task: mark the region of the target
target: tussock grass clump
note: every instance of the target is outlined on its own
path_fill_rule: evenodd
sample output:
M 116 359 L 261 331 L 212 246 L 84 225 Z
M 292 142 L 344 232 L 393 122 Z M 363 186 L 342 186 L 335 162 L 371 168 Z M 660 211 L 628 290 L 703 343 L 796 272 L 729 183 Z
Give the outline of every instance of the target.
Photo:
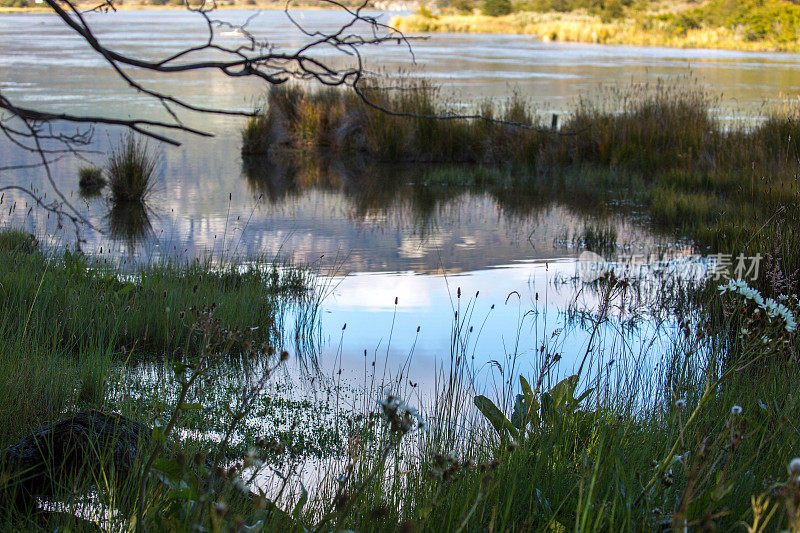
M 260 154 L 268 142 L 269 128 L 269 124 L 265 117 L 259 114 L 248 118 L 245 126 L 242 131 L 242 154 L 249 155 Z
M 577 109 L 562 127 L 562 131 L 578 133 L 553 141 L 555 158 L 565 162 L 586 162 L 651 171 L 674 167 L 696 166 L 704 163 L 704 158 L 715 152 L 719 127 L 709 113 L 715 102 L 703 89 L 689 82 L 668 83 L 659 80 L 656 84 L 633 84 L 624 89 L 610 89 L 598 102 L 581 100 Z
M 243 154 L 264 153 L 278 149 L 316 149 L 330 155 L 349 156 L 360 155 L 382 162 L 479 163 L 501 164 L 505 162 L 524 161 L 533 162 L 536 138 L 530 131 L 508 126 L 492 125 L 489 121 L 437 120 L 424 117 L 444 115 L 451 111 L 449 104 L 441 99 L 437 88 L 423 80 L 402 79 L 392 88 L 375 85 L 362 87 L 363 92 L 378 106 L 398 112 L 424 116 L 403 118 L 390 115 L 364 103 L 355 93 L 332 89 L 311 92 L 298 85 L 273 89 L 269 94 L 268 103 L 260 119 L 252 119 L 242 135 L 249 140 L 256 123 L 269 124 L 270 135 L 265 139 L 266 145 L 257 150 L 247 143 L 243 147 Z M 486 104 L 482 109 L 489 116 L 533 126 L 535 119 L 520 97 L 499 108 Z
M 316 149 L 334 156 L 360 155 L 379 162 L 416 162 L 497 165 L 523 165 L 530 168 L 577 163 L 622 166 L 647 171 L 687 164 L 703 163 L 719 155 L 715 153 L 721 133 L 709 112 L 715 102 L 698 85 L 660 82 L 654 85 L 633 85 L 624 90 L 608 91 L 597 105 L 584 99 L 556 132 L 552 130 L 548 120 L 537 114 L 522 94 L 515 93 L 503 103 L 483 102 L 473 109 L 458 108 L 442 96 L 438 88 L 423 80 L 402 78 L 390 86 L 371 85 L 362 89 L 367 98 L 379 107 L 405 116 L 394 116 L 364 102 L 355 93 L 329 89 L 312 93 L 301 86 L 281 87 L 271 91 L 266 109 L 245 127 L 243 135 L 247 140 L 242 149 L 244 154 L 266 153 L 280 149 Z M 255 130 L 271 133 L 258 138 L 264 143 L 259 149 L 252 146 Z M 453 119 L 453 114 L 466 114 L 477 118 Z
M 111 198 L 114 203 L 122 203 L 145 202 L 155 187 L 156 171 L 159 161 L 158 156 L 150 150 L 148 144 L 144 141 L 139 140 L 132 135 L 128 135 L 123 138 L 118 146 L 113 149 L 107 163 L 107 168 Z
M 79 186 L 81 194 L 87 196 L 97 196 L 106 184 L 106 181 L 103 175 L 102 169 L 92 166 L 85 166 L 80 168 L 78 172 L 79 180 Z

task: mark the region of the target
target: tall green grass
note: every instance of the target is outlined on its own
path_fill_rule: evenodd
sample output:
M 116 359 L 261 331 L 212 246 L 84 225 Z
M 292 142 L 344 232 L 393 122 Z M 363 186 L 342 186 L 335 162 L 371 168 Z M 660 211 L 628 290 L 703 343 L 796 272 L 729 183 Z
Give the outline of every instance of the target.
M 278 316 L 286 300 L 304 298 L 308 287 L 307 275 L 299 269 L 280 267 L 262 260 L 247 265 L 233 264 L 218 267 L 210 261 L 182 264 L 165 261 L 146 265 L 132 270 L 123 270 L 115 264 L 89 258 L 81 254 L 68 251 L 59 256 L 52 256 L 32 247 L 24 237 L 5 237 L 6 243 L 0 243 L 0 282 L 5 290 L 0 311 L 0 323 L 10 331 L 21 331 L 44 336 L 47 342 L 65 352 L 79 354 L 94 350 L 106 350 L 115 353 L 168 356 L 180 350 L 184 345 L 188 309 L 214 307 L 217 316 L 232 328 L 259 327 L 258 340 L 262 342 L 276 342 L 279 331 Z
M 605 280 L 599 304 L 589 312 L 589 329 L 599 323 L 600 328 L 581 349 L 597 365 L 574 381 L 561 379 L 576 370 L 564 367 L 557 377 L 561 321 L 536 350 L 534 372 L 514 372 L 515 352 L 496 364 L 504 368 L 504 389 L 491 395 L 497 408 L 477 407 L 475 384 L 470 377 L 470 321 L 455 320 L 453 350 L 441 373 L 433 404 L 423 409 L 431 430 L 401 446 L 391 462 L 375 461 L 380 445 L 367 440 L 353 453 L 348 473 L 354 481 L 346 480 L 347 491 L 334 476 L 314 512 L 309 511 L 308 525 L 322 515 L 334 494 L 345 493 L 353 501 L 338 526 L 358 531 L 412 530 L 423 531 L 529 530 L 534 531 L 646 531 L 683 528 L 727 530 L 760 523 L 764 532 L 798 524 L 794 500 L 800 487 L 788 470 L 800 438 L 790 423 L 798 401 L 790 391 L 797 371 L 793 362 L 773 355 L 783 341 L 764 344 L 758 335 L 766 325 L 750 327 L 750 334 L 731 344 L 726 332 L 739 330 L 758 316 L 738 297 L 710 296 L 734 312 L 717 328 L 687 308 L 690 315 L 656 368 L 647 368 L 645 353 L 622 355 L 626 350 L 614 318 L 628 299 L 619 297 L 628 289 L 621 281 Z M 796 335 L 775 334 L 796 344 Z M 484 420 L 473 415 L 480 409 L 488 415 Z M 368 431 L 357 424 L 356 436 Z
M 273 369 L 286 358 L 274 346 L 282 346 L 281 312 L 290 301 L 307 303 L 310 286 L 306 271 L 259 261 L 222 267 L 210 262 L 186 264 L 165 263 L 127 269 L 68 251 L 59 256 L 41 250 L 34 238 L 18 230 L 0 231 L 1 297 L 0 304 L 0 364 L 3 392 L 0 396 L 0 450 L 36 429 L 86 409 L 118 410 L 159 430 L 158 417 L 180 416 L 195 410 L 193 399 L 203 394 L 196 387 L 219 387 L 219 376 L 235 370 L 248 385 L 246 397 L 260 391 Z M 4 503 L 0 507 L 0 521 L 5 529 L 91 528 L 90 522 L 115 529 L 141 517 L 149 530 L 172 529 L 218 520 L 210 506 L 192 507 L 190 499 L 180 512 L 181 500 L 164 488 L 169 478 L 188 480 L 208 504 L 238 505 L 237 512 L 247 510 L 254 500 L 244 497 L 234 481 L 245 473 L 218 476 L 215 469 L 223 464 L 223 454 L 210 462 L 194 462 L 194 472 L 178 472 L 186 464 L 175 455 L 214 454 L 211 450 L 198 448 L 196 442 L 164 432 L 163 437 L 152 436 L 145 442 L 154 446 L 140 450 L 146 471 L 121 478 L 122 472 L 115 470 L 116 452 L 90 442 L 74 450 L 64 449 L 61 456 L 74 457 L 74 465 L 64 469 L 53 463 L 50 484 L 41 484 L 46 503 L 19 505 L 25 474 L 5 463 L 0 485 Z M 139 404 L 131 391 L 119 391 L 120 377 L 141 372 L 140 360 L 172 369 L 171 390 L 153 404 Z M 224 428 L 256 404 L 242 401 L 242 391 L 237 389 L 217 422 Z M 268 522 L 277 509 L 261 507 L 255 510 Z M 41 441 L 40 445 L 60 447 L 66 443 Z M 225 521 L 236 523 L 233 512 Z
M 49 257 L 31 246 L 22 232 L 0 237 L 4 296 L 0 306 L 0 359 L 5 391 L 0 397 L 1 442 L 7 444 L 34 428 L 85 407 L 113 407 L 138 418 L 150 411 L 162 422 L 154 428 L 154 447 L 144 450 L 138 476 L 117 480 L 101 455 L 94 469 L 95 501 L 90 503 L 67 476 L 57 480 L 67 513 L 36 517 L 0 504 L 0 518 L 7 528 L 31 527 L 45 519 L 51 527 L 75 523 L 77 514 L 102 511 L 102 526 L 121 529 L 140 519 L 149 530 L 242 527 L 255 530 L 460 531 L 511 530 L 564 531 L 650 530 L 685 525 L 725 530 L 769 517 L 769 529 L 794 526 L 800 485 L 786 471 L 800 444 L 793 422 L 800 401 L 794 393 L 796 333 L 785 332 L 738 294 L 705 293 L 705 307 L 693 307 L 680 288 L 663 285 L 664 296 L 640 311 L 631 308 L 631 284 L 609 277 L 584 288 L 598 299 L 577 318 L 592 334 L 572 356 L 587 359 L 577 378 L 563 379 L 577 370 L 559 363 L 565 336 L 574 334 L 575 324 L 565 315 L 525 354 L 531 365 L 518 366 L 523 353 L 513 349 L 492 368 L 502 369 L 500 389 L 483 392 L 471 358 L 478 333 L 473 327 L 475 300 L 456 292 L 451 352 L 434 378 L 435 390 L 431 397 L 420 396 L 420 415 L 399 400 L 373 401 L 387 387 L 404 397 L 415 397 L 414 387 L 403 378 L 367 387 L 351 400 L 357 407 L 341 425 L 341 442 L 320 465 L 318 487 L 286 485 L 278 478 L 260 495 L 255 484 L 243 492 L 240 480 L 270 464 L 287 465 L 284 446 L 247 429 L 261 410 L 265 379 L 279 379 L 277 354 L 243 357 L 241 365 L 228 368 L 231 354 L 256 355 L 259 331 L 246 327 L 270 321 L 250 302 L 257 280 L 277 298 L 292 288 L 251 273 L 204 271 L 201 266 L 148 268 L 128 274 L 72 256 Z M 138 405 L 134 391 L 110 390 L 114 372 L 135 371 L 119 364 L 122 341 L 173 361 L 164 367 L 175 374 L 152 404 Z M 656 316 L 665 310 L 682 321 L 646 333 L 636 354 L 624 339 L 631 329 L 623 317 L 636 311 Z M 193 427 L 202 431 L 212 408 L 222 440 L 215 447 L 187 438 Z M 199 307 L 180 321 L 159 325 L 167 305 Z M 672 335 L 667 351 L 652 351 L 655 335 Z M 235 444 L 225 435 L 230 424 L 245 426 Z M 232 368 L 241 375 L 240 388 L 226 392 Z M 190 296 L 209 297 L 212 290 L 218 304 L 213 310 Z M 0 488 L 13 495 L 15 479 L 2 478 Z M 529 320 L 543 320 L 547 309 L 535 308 Z M 725 307 L 726 312 L 706 316 L 707 306 Z M 119 334 L 128 312 L 129 338 Z M 133 310 L 138 301 L 148 312 Z M 657 354 L 658 367 L 647 365 Z

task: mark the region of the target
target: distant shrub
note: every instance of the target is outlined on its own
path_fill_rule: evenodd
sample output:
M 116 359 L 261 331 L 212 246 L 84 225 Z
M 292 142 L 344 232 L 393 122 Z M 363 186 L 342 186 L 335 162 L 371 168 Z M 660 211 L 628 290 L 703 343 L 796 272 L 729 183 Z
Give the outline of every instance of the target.
M 600 13 L 601 21 L 606 22 L 611 22 L 612 20 L 619 19 L 624 17 L 624 13 L 623 4 L 618 0 L 610 0 L 604 4 L 603 8 Z
M 419 13 L 422 17 L 429 18 L 436 18 L 434 14 L 431 10 L 430 8 L 423 4 L 420 4 L 419 9 Z
M 510 14 L 512 10 L 512 6 L 510 0 L 484 0 L 482 6 L 482 11 L 484 15 L 491 16 L 502 16 Z
M 690 29 L 702 26 L 734 29 L 741 28 L 744 32 L 745 38 L 750 41 L 772 40 L 783 43 L 796 41 L 800 27 L 800 5 L 782 0 L 713 0 L 703 6 L 674 15 L 672 22 L 674 28 Z
M 451 3 L 451 7 L 462 13 L 466 13 L 467 14 L 472 13 L 475 7 L 475 2 L 472 0 L 455 0 Z

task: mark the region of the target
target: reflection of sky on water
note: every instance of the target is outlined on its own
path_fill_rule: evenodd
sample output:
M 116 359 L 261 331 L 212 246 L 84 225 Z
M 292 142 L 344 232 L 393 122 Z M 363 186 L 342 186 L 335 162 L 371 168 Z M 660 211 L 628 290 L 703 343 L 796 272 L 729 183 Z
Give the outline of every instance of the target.
M 341 367 L 343 379 L 356 382 L 371 374 L 373 360 L 377 375 L 396 375 L 401 366 L 408 364 L 408 379 L 420 383 L 423 395 L 433 393 L 433 374 L 449 367 L 456 309 L 460 309 L 466 349 L 460 351 L 469 358 L 479 390 L 496 380 L 498 368 L 495 361 L 508 373 L 513 365 L 515 374 L 537 375 L 540 369 L 542 345 L 551 353 L 558 352 L 562 359 L 551 379 L 570 374 L 580 367 L 593 325 L 568 312 L 569 308 L 597 312 L 598 294 L 587 286 L 580 295 L 576 295 L 576 264 L 572 259 L 548 261 L 533 261 L 448 276 L 416 274 L 412 272 L 359 274 L 336 279 L 332 293 L 325 302 L 322 320 L 321 362 L 325 374 L 334 378 Z M 622 322 L 631 319 L 631 314 L 621 318 L 612 314 L 612 321 L 601 329 L 585 368 L 592 377 L 612 359 L 618 359 L 617 367 L 639 361 L 649 370 L 648 356 L 663 354 L 668 347 L 675 325 L 647 319 L 637 322 L 637 328 L 622 331 Z M 650 344 L 657 327 L 663 338 Z

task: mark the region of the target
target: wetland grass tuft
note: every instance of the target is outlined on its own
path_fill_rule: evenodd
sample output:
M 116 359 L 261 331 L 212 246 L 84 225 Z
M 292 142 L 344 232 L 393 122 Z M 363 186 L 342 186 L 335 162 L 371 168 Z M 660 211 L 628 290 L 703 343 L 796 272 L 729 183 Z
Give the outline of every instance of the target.
M 89 258 L 78 252 L 65 251 L 61 256 L 51 256 L 40 251 L 17 233 L 7 234 L 0 232 L 0 283 L 5 290 L 0 312 L 0 325 L 43 335 L 44 342 L 66 352 L 78 354 L 101 348 L 115 354 L 168 357 L 181 349 L 188 333 L 184 326 L 186 309 L 214 306 L 216 316 L 232 328 L 258 327 L 257 342 L 274 342 L 279 329 L 279 315 L 285 301 L 305 299 L 309 285 L 309 274 L 301 269 L 281 266 L 274 261 L 258 260 L 246 265 L 231 264 L 220 266 L 210 261 L 196 261 L 185 264 L 163 261 L 124 270 L 117 265 Z
M 84 196 L 94 196 L 99 195 L 101 191 L 106 185 L 106 181 L 103 175 L 102 169 L 92 166 L 82 166 L 78 171 L 80 193 Z
M 129 134 L 120 141 L 119 145 L 113 148 L 107 163 L 108 180 L 112 203 L 125 204 L 146 202 L 155 185 L 157 167 L 159 163 L 159 157 L 149 147 L 147 143 Z

